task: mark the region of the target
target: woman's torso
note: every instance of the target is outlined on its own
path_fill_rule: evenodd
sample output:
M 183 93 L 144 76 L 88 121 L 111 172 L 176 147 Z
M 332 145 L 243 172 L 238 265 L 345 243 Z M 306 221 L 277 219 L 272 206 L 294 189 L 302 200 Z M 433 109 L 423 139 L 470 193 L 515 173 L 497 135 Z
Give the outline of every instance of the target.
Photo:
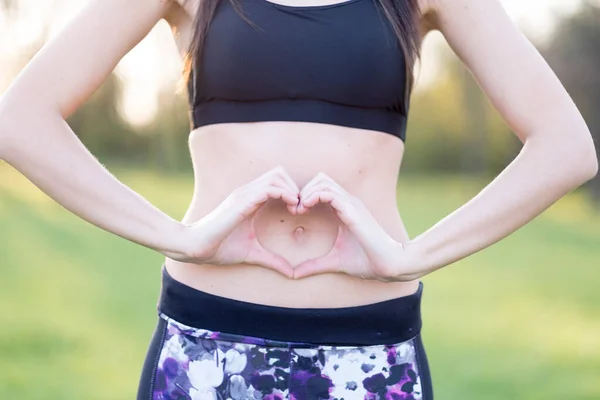
M 192 223 L 209 213 L 235 189 L 278 165 L 282 166 L 301 188 L 319 172 L 324 172 L 364 203 L 375 218 L 392 238 L 401 242 L 408 241 L 408 235 L 398 211 L 396 199 L 396 183 L 404 148 L 404 142 L 392 134 L 342 126 L 309 122 L 266 121 L 259 122 L 225 123 L 201 126 L 190 134 L 189 146 L 194 168 L 194 194 L 183 222 Z M 291 307 L 340 307 L 372 303 L 413 293 L 417 288 L 417 282 L 399 283 L 384 283 L 377 281 L 368 281 L 342 274 L 321 274 L 298 280 L 292 280 L 271 270 L 258 266 L 246 265 L 221 266 L 188 264 L 166 259 L 166 267 L 173 277 L 191 287 L 225 297 L 257 303 Z M 269 201 L 254 215 L 258 241 L 267 249 L 286 258 L 293 265 L 325 254 L 331 249 L 337 235 L 338 221 L 329 205 L 319 205 L 303 216 L 294 216 L 288 213 L 282 202 Z M 175 21 L 178 44 L 183 54 L 188 45 L 197 4 L 189 0 L 171 21 Z M 317 4 L 310 2 L 294 2 L 293 6 L 324 5 L 325 1 Z

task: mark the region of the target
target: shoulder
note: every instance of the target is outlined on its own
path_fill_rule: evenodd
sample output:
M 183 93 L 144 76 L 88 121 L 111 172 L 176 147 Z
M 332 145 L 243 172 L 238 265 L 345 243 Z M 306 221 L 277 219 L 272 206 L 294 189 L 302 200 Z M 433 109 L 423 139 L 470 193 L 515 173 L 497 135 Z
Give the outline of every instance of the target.
M 188 17 L 194 18 L 196 13 L 199 8 L 199 4 L 201 0 L 171 0 L 172 5 L 169 13 L 166 18 L 169 22 L 174 19 L 180 18 L 182 14 L 186 15 Z

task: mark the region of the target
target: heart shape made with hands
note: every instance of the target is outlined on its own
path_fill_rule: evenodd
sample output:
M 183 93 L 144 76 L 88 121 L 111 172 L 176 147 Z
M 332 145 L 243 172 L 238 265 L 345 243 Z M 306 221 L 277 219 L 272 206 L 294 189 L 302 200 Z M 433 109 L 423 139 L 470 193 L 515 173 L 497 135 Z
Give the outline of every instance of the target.
M 399 253 L 403 251 L 403 246 L 390 238 L 386 232 L 370 213 L 360 200 L 351 195 L 336 182 L 325 174 L 319 173 L 300 190 L 296 196 L 289 193 L 281 196 L 281 200 L 285 203 L 291 215 L 306 215 L 312 207 L 324 203 L 329 204 L 340 222 L 336 238 L 331 250 L 323 256 L 308 260 L 292 267 L 293 271 L 292 278 L 297 279 L 313 275 L 325 273 L 344 273 L 364 279 L 373 279 L 388 281 L 395 277 Z
M 187 226 L 186 233 L 187 250 L 176 256 L 175 260 L 199 264 L 226 265 L 251 264 L 266 267 L 293 279 L 324 273 L 340 272 L 365 279 L 374 279 L 382 281 L 411 281 L 425 274 L 418 255 L 413 251 L 409 257 L 404 245 L 391 238 L 360 200 L 351 195 L 332 179 L 323 173 L 318 174 L 300 190 L 292 179 L 280 166 L 237 188 L 211 212 L 191 225 Z M 269 200 L 282 200 L 292 215 L 303 215 L 318 204 L 328 203 L 340 222 L 336 238 L 332 247 L 324 256 L 310 259 L 293 266 L 283 257 L 264 248 L 258 240 L 255 228 L 255 214 Z

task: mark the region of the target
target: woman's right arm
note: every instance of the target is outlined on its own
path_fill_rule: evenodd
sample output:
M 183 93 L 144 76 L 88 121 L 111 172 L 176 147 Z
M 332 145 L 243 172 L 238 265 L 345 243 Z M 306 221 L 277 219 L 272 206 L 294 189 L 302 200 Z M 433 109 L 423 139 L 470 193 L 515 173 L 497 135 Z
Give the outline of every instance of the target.
M 175 256 L 187 252 L 181 239 L 185 227 L 156 208 L 109 173 L 84 146 L 64 120 L 95 91 L 111 72 L 122 57 L 144 37 L 172 6 L 171 0 L 91 0 L 75 18 L 54 38 L 43 47 L 16 79 L 0 100 L 0 158 L 13 166 L 47 194 L 67 209 L 95 225 L 130 240 L 163 253 Z
M 242 224 L 268 199 L 281 199 L 294 211 L 297 204 L 298 188 L 283 168 L 276 168 L 235 190 L 217 208 L 200 220 L 189 226 L 172 219 L 112 176 L 84 146 L 64 120 L 99 87 L 123 56 L 144 37 L 175 3 L 171 0 L 91 0 L 77 17 L 39 52 L 21 73 L 0 100 L 0 158 L 8 162 L 47 194 L 67 209 L 93 224 L 129 240 L 160 252 L 173 259 L 189 262 L 225 264 L 231 260 L 261 265 L 291 277 L 294 271 L 287 261 L 263 248 L 252 233 L 252 224 Z M 234 245 L 228 236 L 234 232 L 238 233 Z

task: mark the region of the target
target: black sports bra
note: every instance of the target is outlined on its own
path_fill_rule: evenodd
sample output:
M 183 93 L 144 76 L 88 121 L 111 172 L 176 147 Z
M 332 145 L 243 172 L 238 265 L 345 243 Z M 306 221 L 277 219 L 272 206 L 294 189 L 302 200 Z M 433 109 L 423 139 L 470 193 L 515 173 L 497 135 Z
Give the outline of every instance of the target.
M 408 98 L 405 94 L 406 84 L 405 58 L 391 26 L 375 0 L 347 0 L 341 3 L 317 6 L 290 6 L 273 3 L 266 0 L 242 0 L 243 9 L 250 21 L 259 28 L 253 27 L 237 14 L 228 0 L 221 0 L 218 6 L 207 35 L 198 68 L 193 68 L 188 86 L 190 97 L 190 111 L 193 128 L 217 123 L 271 121 L 299 121 L 323 123 L 385 132 L 405 140 L 406 120 L 408 112 Z

